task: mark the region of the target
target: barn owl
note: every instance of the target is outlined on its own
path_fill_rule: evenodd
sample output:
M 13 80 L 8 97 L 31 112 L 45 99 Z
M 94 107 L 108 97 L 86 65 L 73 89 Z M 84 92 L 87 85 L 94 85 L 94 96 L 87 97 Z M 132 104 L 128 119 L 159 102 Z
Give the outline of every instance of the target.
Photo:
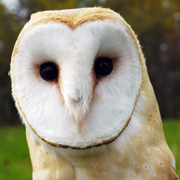
M 119 14 L 109 9 L 96 7 L 68 10 L 39 12 L 32 15 L 30 20 L 24 27 L 17 40 L 13 51 L 11 64 L 12 93 L 17 109 L 26 128 L 26 134 L 33 170 L 33 180 L 39 180 L 161 180 L 174 180 L 178 178 L 175 172 L 175 161 L 173 155 L 166 142 L 159 110 L 152 86 L 149 79 L 145 62 L 139 43 L 132 29 Z

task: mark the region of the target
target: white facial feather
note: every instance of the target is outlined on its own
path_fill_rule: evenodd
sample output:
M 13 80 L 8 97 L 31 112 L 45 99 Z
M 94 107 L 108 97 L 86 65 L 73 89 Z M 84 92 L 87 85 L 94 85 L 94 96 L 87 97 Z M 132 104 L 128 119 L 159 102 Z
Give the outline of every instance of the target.
M 23 111 L 26 115 L 27 120 L 34 130 L 44 139 L 53 143 L 77 147 L 84 147 L 97 144 L 110 139 L 116 136 L 120 133 L 131 116 L 142 80 L 141 68 L 138 54 L 135 48 L 135 45 L 129 34 L 126 31 L 122 24 L 113 22 L 109 20 L 88 22 L 74 30 L 63 24 L 52 22 L 38 25 L 29 29 L 27 33 L 23 36 L 18 47 L 19 53 L 16 55 L 14 63 L 14 75 L 16 94 L 18 100 Z M 109 76 L 101 79 L 93 90 L 93 81 L 94 62 L 99 57 L 107 57 L 115 59 L 114 70 Z M 55 83 L 50 83 L 45 81 L 40 77 L 38 68 L 42 63 L 51 61 L 57 64 L 59 68 L 60 87 Z M 73 116 L 77 117 L 80 113 L 83 118 L 83 125 L 80 133 L 73 119 Z M 73 101 L 78 99 L 82 100 L 78 103 Z M 63 104 L 62 95 L 66 103 Z M 24 116 L 22 121 L 26 121 Z

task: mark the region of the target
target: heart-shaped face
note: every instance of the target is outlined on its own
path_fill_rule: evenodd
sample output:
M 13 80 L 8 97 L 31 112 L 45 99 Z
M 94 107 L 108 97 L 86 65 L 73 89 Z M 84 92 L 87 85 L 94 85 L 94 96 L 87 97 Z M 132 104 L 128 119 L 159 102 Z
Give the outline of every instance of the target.
M 35 134 L 50 145 L 76 148 L 86 148 L 99 145 L 110 142 L 119 136 L 130 120 L 133 112 L 140 89 L 142 78 L 142 72 L 141 61 L 138 52 L 139 46 L 131 29 L 119 15 L 110 10 L 98 8 L 88 9 L 57 11 L 49 11 L 35 14 L 30 21 L 26 25 L 20 35 L 13 52 L 11 67 L 11 74 L 13 91 L 13 95 L 18 109 L 25 124 L 31 127 Z

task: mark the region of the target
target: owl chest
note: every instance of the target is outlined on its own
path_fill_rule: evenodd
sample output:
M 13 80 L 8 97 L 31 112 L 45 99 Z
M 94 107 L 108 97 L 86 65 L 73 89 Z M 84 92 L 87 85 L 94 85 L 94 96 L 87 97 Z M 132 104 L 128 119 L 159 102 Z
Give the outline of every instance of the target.
M 143 165 L 135 165 L 132 161 L 131 165 L 129 161 L 128 163 L 128 167 L 126 164 L 128 160 L 124 161 L 125 162 L 112 163 L 111 160 L 104 162 L 104 161 L 101 163 L 96 161 L 92 161 L 90 165 L 88 163 L 90 162 L 86 161 L 82 162 L 85 164 L 83 167 L 77 166 L 72 165 L 71 163 L 61 158 L 61 162 L 52 161 L 48 163 L 48 162 L 41 163 L 44 165 L 40 165 L 33 168 L 34 179 L 37 180 L 52 180 L 50 179 L 57 180 L 128 180 L 141 180 L 145 179 L 150 180 L 168 180 L 168 176 L 166 173 L 159 171 L 159 173 L 162 173 L 160 177 L 157 171 L 152 167 L 143 167 Z M 87 163 L 89 167 L 88 169 L 87 167 Z
M 31 141 L 31 138 L 27 135 L 28 143 L 30 154 L 33 170 L 33 179 L 36 180 L 99 180 L 132 180 L 130 179 L 137 180 L 145 179 L 150 180 L 168 180 L 170 167 L 169 163 L 165 163 L 165 159 L 163 159 L 163 155 L 160 159 L 160 157 L 153 148 L 148 150 L 147 154 L 144 149 L 143 149 L 137 153 L 131 149 L 131 151 L 127 151 L 123 156 L 120 151 L 114 150 L 92 156 L 84 156 L 80 157 L 76 156 L 67 156 L 67 157 L 55 154 L 49 151 L 37 141 Z M 158 161 L 161 160 L 161 162 Z
M 39 159 L 35 165 L 35 161 L 33 161 L 33 165 L 34 179 L 37 180 L 52 180 L 50 179 L 57 180 L 128 180 L 141 180 L 145 179 L 150 180 L 168 180 L 168 172 L 166 171 L 166 167 L 162 168 L 158 168 L 155 163 L 154 165 L 146 162 L 141 159 L 135 159 L 121 158 L 116 155 L 107 156 L 85 157 L 80 160 L 76 161 L 70 159 L 70 161 L 61 157 L 55 157 L 49 152 L 46 154 L 43 160 Z

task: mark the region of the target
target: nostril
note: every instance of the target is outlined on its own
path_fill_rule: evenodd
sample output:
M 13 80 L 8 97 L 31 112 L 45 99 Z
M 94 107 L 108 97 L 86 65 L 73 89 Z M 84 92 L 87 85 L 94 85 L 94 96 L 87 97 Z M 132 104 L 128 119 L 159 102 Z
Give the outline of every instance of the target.
M 83 97 L 80 97 L 76 98 L 72 98 L 72 100 L 74 103 L 78 103 L 81 102 L 82 98 Z

